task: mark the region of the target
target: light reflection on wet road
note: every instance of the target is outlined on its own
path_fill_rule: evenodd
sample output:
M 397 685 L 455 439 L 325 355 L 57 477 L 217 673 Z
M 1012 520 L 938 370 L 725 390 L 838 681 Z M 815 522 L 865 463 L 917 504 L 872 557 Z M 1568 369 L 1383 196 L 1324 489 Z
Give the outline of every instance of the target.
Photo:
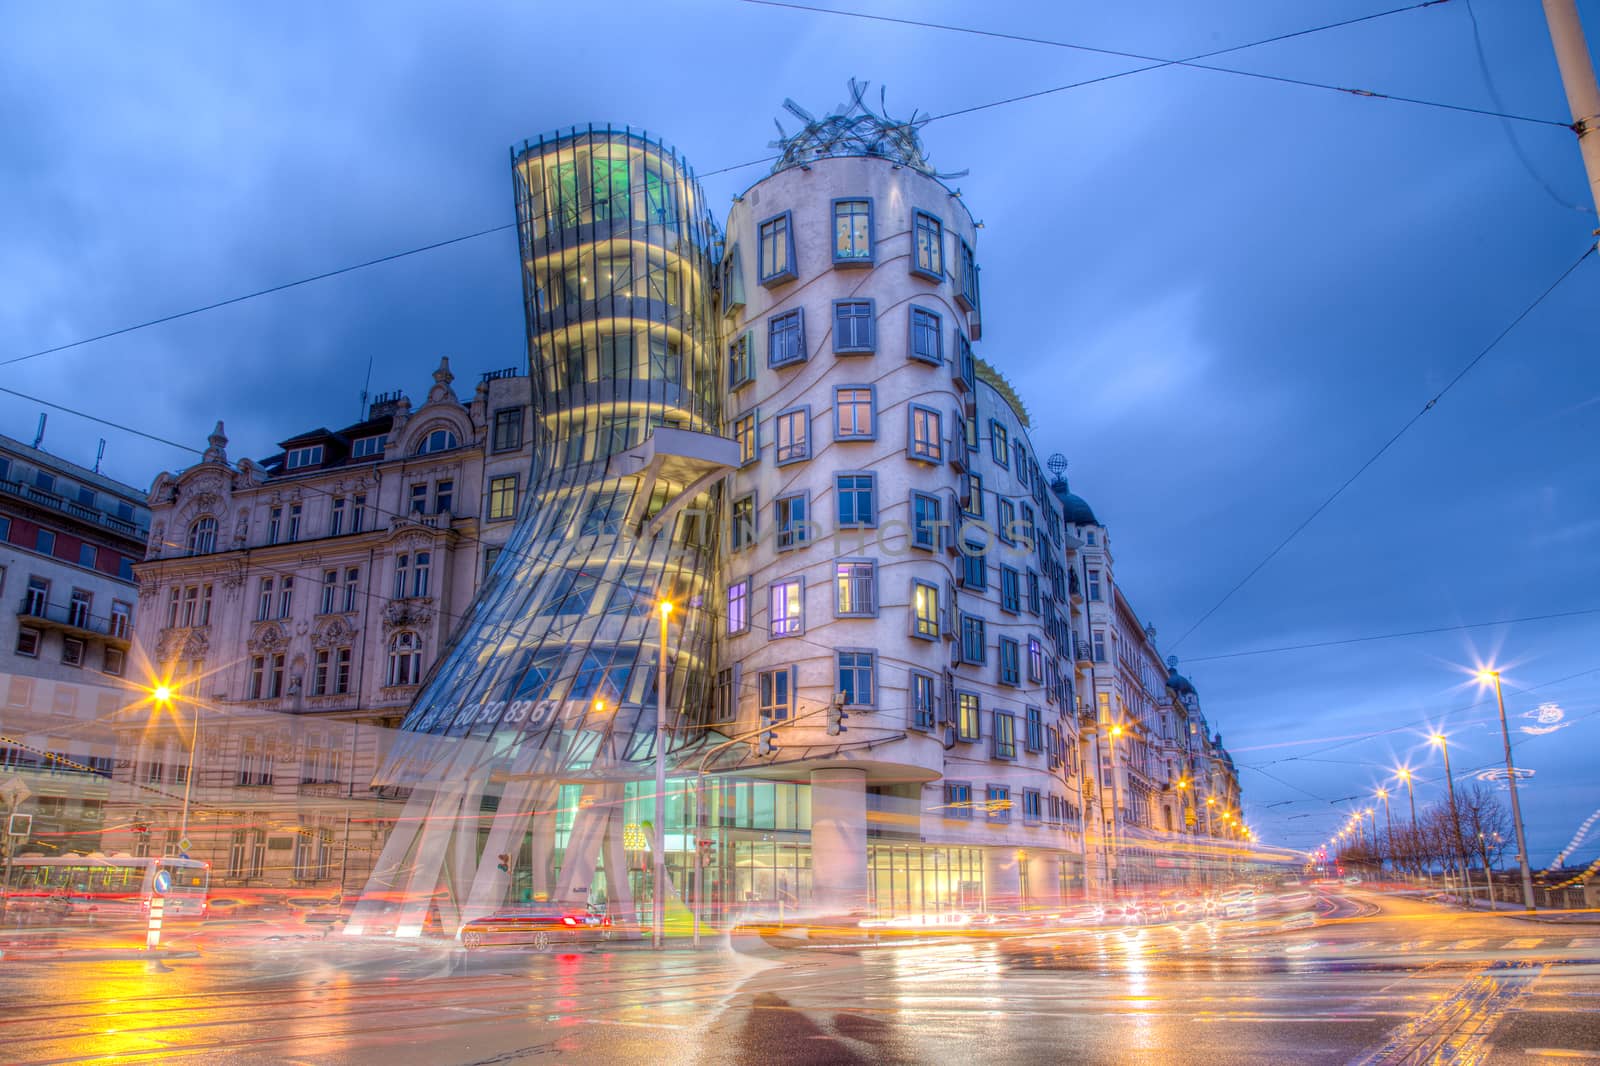
M 1536 924 L 1499 916 L 1460 914 L 1409 900 L 1385 899 L 1380 914 L 1339 920 L 1295 932 L 1257 932 L 1235 923 L 1063 932 L 1031 937 L 849 950 L 772 946 L 751 938 L 737 951 L 652 953 L 632 947 L 548 955 L 494 951 L 468 956 L 441 946 L 334 941 L 212 949 L 159 973 L 136 961 L 0 963 L 0 1057 L 8 1062 L 139 1061 L 358 1063 L 487 1063 L 525 1061 L 632 1063 L 1104 1062 L 1217 1063 L 1487 1061 L 1600 1055 L 1600 926 Z

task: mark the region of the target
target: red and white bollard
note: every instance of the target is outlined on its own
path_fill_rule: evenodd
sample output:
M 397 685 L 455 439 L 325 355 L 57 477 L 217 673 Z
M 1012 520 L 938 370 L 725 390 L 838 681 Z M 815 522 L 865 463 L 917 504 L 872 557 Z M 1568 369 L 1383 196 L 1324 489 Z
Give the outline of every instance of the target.
M 146 943 L 146 950 L 154 950 L 158 945 L 160 940 L 164 907 L 164 901 L 162 897 L 156 896 L 150 901 Z

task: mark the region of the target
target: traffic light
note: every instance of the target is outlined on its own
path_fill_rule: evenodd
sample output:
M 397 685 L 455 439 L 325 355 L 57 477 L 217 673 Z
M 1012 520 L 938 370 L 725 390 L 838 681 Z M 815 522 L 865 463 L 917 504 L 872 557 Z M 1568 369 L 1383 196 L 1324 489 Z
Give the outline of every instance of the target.
M 831 736 L 837 736 L 846 731 L 847 727 L 843 723 L 849 716 L 844 710 L 841 701 L 836 701 L 828 707 L 827 734 Z
M 768 730 L 760 734 L 758 741 L 756 751 L 757 756 L 762 757 L 775 755 L 779 749 L 776 730 Z
M 511 860 L 511 855 L 508 853 L 501 853 L 497 855 L 497 867 L 500 872 L 508 873 L 510 868 Z

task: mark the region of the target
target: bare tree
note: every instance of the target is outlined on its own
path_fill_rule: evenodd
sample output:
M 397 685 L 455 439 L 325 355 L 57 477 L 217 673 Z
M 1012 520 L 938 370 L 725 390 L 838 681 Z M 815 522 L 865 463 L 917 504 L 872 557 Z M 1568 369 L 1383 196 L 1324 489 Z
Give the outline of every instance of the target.
M 1509 845 L 1513 832 L 1508 812 L 1496 793 L 1479 782 L 1458 790 L 1457 805 L 1460 813 L 1462 832 L 1468 849 L 1488 869 L 1502 860 Z

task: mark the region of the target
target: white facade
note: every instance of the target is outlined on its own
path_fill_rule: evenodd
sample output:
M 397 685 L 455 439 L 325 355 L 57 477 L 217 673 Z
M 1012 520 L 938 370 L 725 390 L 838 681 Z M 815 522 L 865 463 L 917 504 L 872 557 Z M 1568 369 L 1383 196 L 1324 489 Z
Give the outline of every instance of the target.
M 968 345 L 978 329 L 974 226 L 961 201 L 936 179 L 884 158 L 842 156 L 780 171 L 748 190 L 729 214 L 724 287 L 730 355 L 728 433 L 741 443 L 743 463 L 731 479 L 719 711 L 730 733 L 783 722 L 781 775 L 812 783 L 812 860 L 819 905 L 856 905 L 868 877 L 867 826 L 877 840 L 982 850 L 988 900 L 1053 899 L 1083 883 L 1070 639 L 1055 647 L 1049 619 L 1066 613 L 1064 541 L 1021 417 L 989 382 L 977 379 Z M 848 731 L 830 736 L 827 708 L 841 693 Z M 786 332 L 797 313 L 803 330 L 799 357 Z M 1045 559 L 1054 559 L 1063 588 L 1054 597 Z

